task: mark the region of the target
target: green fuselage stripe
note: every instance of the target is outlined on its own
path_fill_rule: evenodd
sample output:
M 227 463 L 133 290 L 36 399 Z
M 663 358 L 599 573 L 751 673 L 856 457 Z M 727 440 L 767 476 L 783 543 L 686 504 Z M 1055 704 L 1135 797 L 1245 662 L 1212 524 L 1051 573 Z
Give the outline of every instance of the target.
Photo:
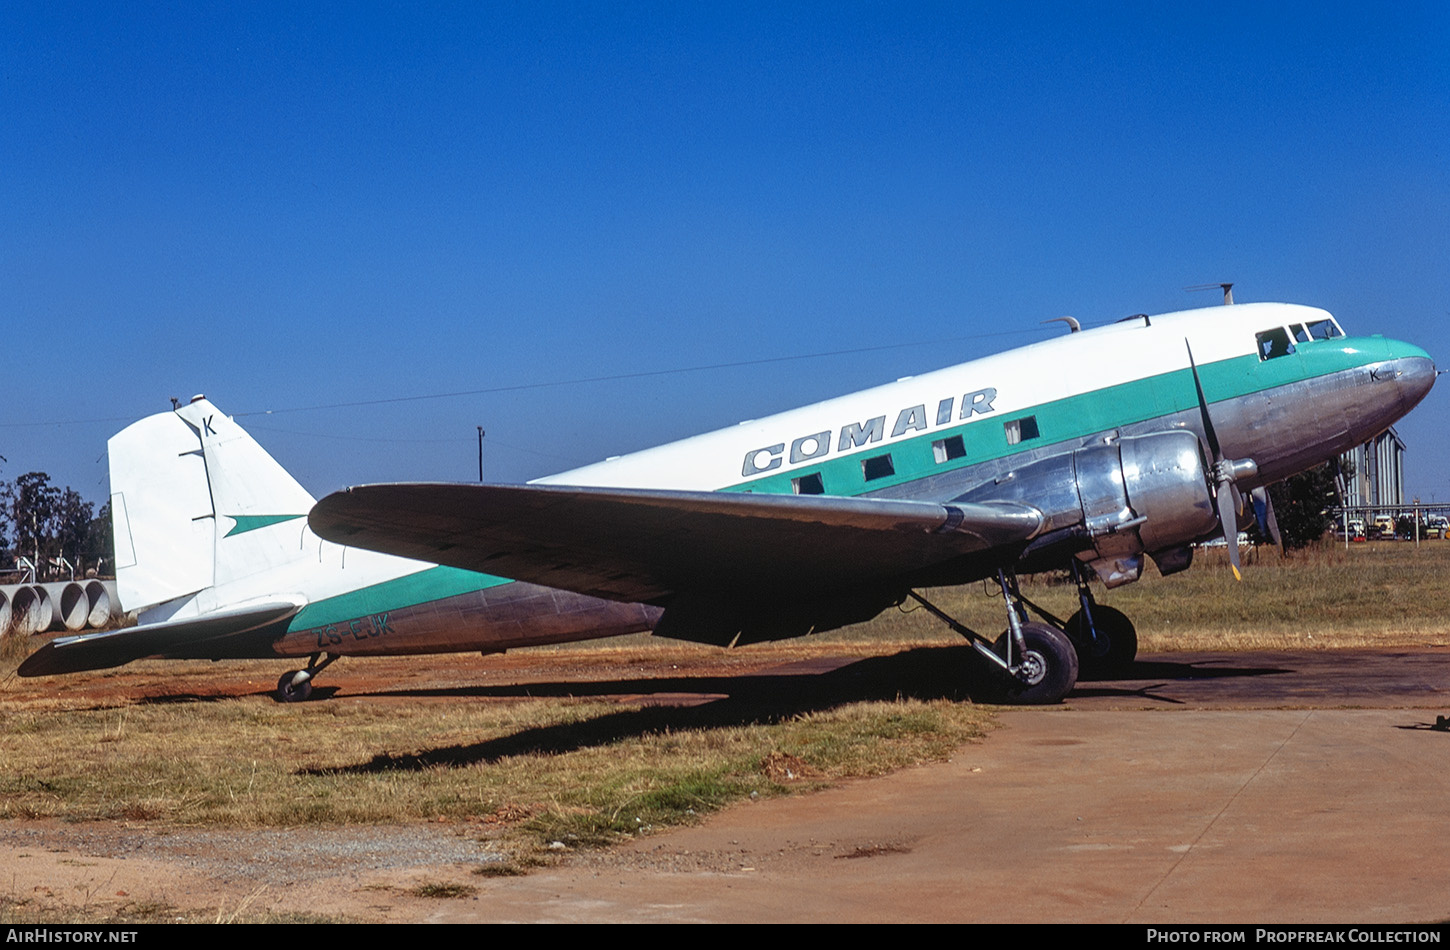
M 918 436 L 870 444 L 840 455 L 832 444 L 830 454 L 816 461 L 729 486 L 721 490 L 791 494 L 794 490 L 792 479 L 819 471 L 825 495 L 856 496 L 962 468 L 1195 408 L 1197 397 L 1191 370 L 1184 368 L 955 425 L 934 428 Z M 1197 367 L 1206 396 L 1212 404 L 1395 357 L 1383 339 L 1373 337 L 1332 340 L 1302 345 L 1295 353 L 1262 362 L 1255 353 Z M 1039 436 L 1009 445 L 1004 422 L 1035 416 Z M 866 481 L 862 460 L 890 453 L 894 474 Z M 960 435 L 966 454 L 938 464 L 932 443 Z
M 495 587 L 512 582 L 508 579 L 446 566 L 436 566 L 421 571 L 308 604 L 290 622 L 289 631 L 302 630 L 404 608 Z

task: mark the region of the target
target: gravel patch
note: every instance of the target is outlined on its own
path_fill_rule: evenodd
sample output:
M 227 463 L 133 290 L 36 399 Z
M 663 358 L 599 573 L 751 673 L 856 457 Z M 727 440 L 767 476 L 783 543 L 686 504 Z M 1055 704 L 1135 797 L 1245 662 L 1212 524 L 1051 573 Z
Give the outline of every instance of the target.
M 105 823 L 72 826 L 28 823 L 0 825 L 0 847 L 72 852 L 97 857 L 159 861 L 186 867 L 219 880 L 311 881 L 346 874 L 459 864 L 481 865 L 504 860 L 504 856 L 456 827 L 419 825 L 389 827 L 273 829 L 226 829 L 158 828 Z

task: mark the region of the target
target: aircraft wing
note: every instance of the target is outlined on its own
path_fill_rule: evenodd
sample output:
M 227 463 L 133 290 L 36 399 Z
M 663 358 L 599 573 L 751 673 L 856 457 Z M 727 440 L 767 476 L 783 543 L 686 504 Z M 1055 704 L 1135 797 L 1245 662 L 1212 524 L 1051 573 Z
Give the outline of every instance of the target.
M 268 645 L 286 630 L 286 622 L 305 605 L 299 600 L 256 604 L 215 612 L 202 616 L 97 633 L 58 638 L 48 643 L 25 660 L 16 671 L 22 676 L 40 676 L 112 668 L 146 657 L 159 656 L 179 658 L 265 657 L 271 655 Z
M 989 554 L 995 564 L 1013 557 L 1042 528 L 1042 513 L 1023 504 L 943 504 L 900 500 L 535 485 L 397 484 L 356 487 L 325 497 L 308 516 L 314 533 L 328 540 L 619 601 L 668 604 L 683 596 L 782 603 L 892 589 L 899 596 L 922 572 Z

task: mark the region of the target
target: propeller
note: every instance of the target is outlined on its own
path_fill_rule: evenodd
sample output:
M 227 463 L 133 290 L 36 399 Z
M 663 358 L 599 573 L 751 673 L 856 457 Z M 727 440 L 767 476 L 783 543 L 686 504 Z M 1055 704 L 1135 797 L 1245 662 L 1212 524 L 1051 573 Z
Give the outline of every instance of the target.
M 1260 487 L 1252 490 L 1251 495 L 1256 521 L 1262 534 L 1268 538 L 1272 544 L 1282 547 L 1282 541 L 1271 497 L 1266 487 Z
M 1235 484 L 1239 479 L 1255 476 L 1258 465 L 1250 458 L 1231 460 L 1224 457 L 1211 417 L 1191 347 L 1185 339 L 1204 432 L 1213 460 L 1212 476 L 1215 482 L 1215 493 L 1219 518 L 1223 530 L 1231 567 L 1236 579 L 1242 580 L 1241 565 L 1237 540 L 1238 532 L 1238 512 L 1244 508 L 1242 496 Z M 1269 519 L 1272 510 L 1264 496 Z M 1274 531 L 1277 535 L 1277 523 L 1275 519 Z

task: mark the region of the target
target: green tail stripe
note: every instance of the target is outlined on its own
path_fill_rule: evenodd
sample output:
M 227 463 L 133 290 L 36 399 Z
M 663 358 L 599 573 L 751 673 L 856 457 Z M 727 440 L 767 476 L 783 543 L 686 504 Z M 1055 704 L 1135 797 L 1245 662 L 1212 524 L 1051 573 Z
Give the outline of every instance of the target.
M 234 521 L 234 525 L 223 537 L 229 537 L 272 525 L 306 517 L 301 514 L 290 514 L 286 515 L 256 515 L 252 516 L 236 515 L 226 515 Z

